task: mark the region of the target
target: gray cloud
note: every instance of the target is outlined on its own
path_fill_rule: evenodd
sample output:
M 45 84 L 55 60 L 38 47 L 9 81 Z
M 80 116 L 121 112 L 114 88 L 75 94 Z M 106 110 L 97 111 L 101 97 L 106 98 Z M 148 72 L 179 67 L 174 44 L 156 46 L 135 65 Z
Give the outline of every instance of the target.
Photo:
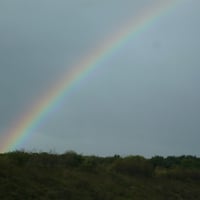
M 200 60 L 198 53 L 200 49 L 200 29 L 198 25 L 200 18 L 198 9 L 200 5 L 198 0 L 190 2 L 185 1 L 181 3 L 172 11 L 160 17 L 146 29 L 140 32 L 136 37 L 130 38 L 126 44 L 104 61 L 90 74 L 70 91 L 60 106 L 48 116 L 40 126 L 36 128 L 28 140 L 18 147 L 22 148 L 44 150 L 54 149 L 59 152 L 71 149 L 84 153 L 105 155 L 118 153 L 123 154 L 142 154 L 146 156 L 151 156 L 157 154 L 165 155 L 174 154 L 198 154 L 200 108 L 199 79 L 200 70 L 199 66 Z M 28 107 L 43 94 L 51 88 L 67 69 L 73 67 L 73 63 L 79 61 L 106 38 L 111 37 L 132 17 L 136 16 L 139 10 L 148 4 L 154 3 L 158 1 L 122 1 L 118 0 L 100 1 L 85 0 L 81 1 L 48 0 L 36 1 L 0 1 L 0 70 L 0 89 L 1 93 L 0 110 L 0 127 L 1 135 L 6 134 L 2 131 L 9 127 L 24 111 Z

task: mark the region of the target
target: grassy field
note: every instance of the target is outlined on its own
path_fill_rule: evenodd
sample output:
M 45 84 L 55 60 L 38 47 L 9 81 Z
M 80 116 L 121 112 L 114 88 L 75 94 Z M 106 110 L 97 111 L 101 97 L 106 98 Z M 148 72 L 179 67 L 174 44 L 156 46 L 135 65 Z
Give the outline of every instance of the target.
M 121 157 L 117 155 L 110 157 L 84 156 L 73 152 L 67 152 L 61 155 L 49 153 L 34 153 L 21 151 L 9 152 L 11 153 L 0 154 L 0 199 L 3 200 L 25 200 L 34 199 L 43 200 L 47 199 L 86 200 L 135 200 L 139 199 L 150 200 L 164 199 L 169 200 L 181 200 L 185 199 L 190 200 L 196 200 L 200 199 L 200 159 L 192 156 L 184 156 L 176 157 L 172 156 L 164 158 L 159 156 L 148 159 L 141 156 L 133 156 Z

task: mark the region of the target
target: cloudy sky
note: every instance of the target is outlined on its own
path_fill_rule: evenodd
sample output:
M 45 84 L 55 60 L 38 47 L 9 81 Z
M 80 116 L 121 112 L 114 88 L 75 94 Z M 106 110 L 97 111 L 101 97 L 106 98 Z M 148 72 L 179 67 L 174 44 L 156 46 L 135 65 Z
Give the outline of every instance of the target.
M 67 150 L 73 150 L 85 154 L 108 155 L 118 154 L 122 155 L 139 154 L 144 156 L 163 155 L 180 155 L 185 154 L 200 155 L 200 77 L 200 25 L 199 0 L 180 0 L 176 7 L 159 17 L 136 36 L 132 38 L 103 62 L 98 67 L 71 90 L 58 108 L 49 114 L 18 147 L 30 150 L 46 151 L 53 150 L 57 152 L 63 152 Z M 74 63 L 80 62 L 85 56 L 89 54 L 104 41 L 112 37 L 142 10 L 165 0 L 31 0 L 0 0 L 0 137 L 5 136 L 6 132 L 19 117 L 24 115 L 26 109 L 32 106 L 45 92 L 50 91 L 66 70 L 72 68 Z M 5 141 L 1 140 L 0 145 Z

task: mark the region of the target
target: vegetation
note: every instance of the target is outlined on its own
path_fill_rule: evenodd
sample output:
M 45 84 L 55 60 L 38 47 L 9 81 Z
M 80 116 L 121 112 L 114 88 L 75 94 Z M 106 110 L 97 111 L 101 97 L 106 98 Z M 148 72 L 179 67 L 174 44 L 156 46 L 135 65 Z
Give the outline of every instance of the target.
M 59 155 L 54 153 L 47 153 L 43 152 L 39 153 L 20 151 L 0 154 L 0 200 L 10 200 L 35 199 L 42 200 L 49 199 L 85 200 L 124 200 L 151 199 L 155 200 L 159 199 L 174 200 L 191 199 L 200 200 L 200 158 L 193 156 L 183 156 L 177 157 L 173 156 L 165 157 L 157 156 L 147 159 L 141 156 L 133 156 L 121 157 L 117 155 L 110 157 L 84 156 L 72 151 Z

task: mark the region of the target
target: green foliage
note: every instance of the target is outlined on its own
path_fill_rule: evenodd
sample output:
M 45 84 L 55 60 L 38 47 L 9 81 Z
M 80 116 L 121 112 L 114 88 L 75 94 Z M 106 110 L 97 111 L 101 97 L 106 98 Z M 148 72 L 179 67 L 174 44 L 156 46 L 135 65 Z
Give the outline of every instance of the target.
M 133 156 L 121 157 L 117 155 L 110 157 L 84 156 L 72 151 L 59 155 L 54 153 L 28 153 L 24 151 L 16 151 L 3 154 L 0 154 L 0 200 L 29 199 L 39 199 L 43 200 L 50 199 L 86 200 L 114 200 L 161 199 L 200 199 L 200 159 L 192 156 L 184 156 L 176 157 L 172 156 L 165 158 L 158 156 L 148 159 L 141 156 Z
M 83 161 L 83 157 L 82 156 L 77 154 L 76 152 L 72 151 L 67 151 L 67 152 L 61 155 L 62 163 L 63 164 L 67 167 L 76 167 L 80 166 Z
M 161 167 L 165 167 L 165 161 L 164 157 L 160 156 L 155 156 L 150 159 L 150 160 L 154 167 L 158 167 L 157 166 Z
M 6 156 L 13 164 L 18 166 L 22 166 L 26 164 L 30 158 L 30 154 L 22 150 L 23 151 L 16 151 L 7 153 Z
M 113 166 L 113 169 L 118 172 L 125 174 L 136 176 L 143 176 L 148 177 L 152 175 L 153 173 L 153 166 L 148 160 L 143 157 L 139 156 L 128 156 L 130 157 L 122 158 L 120 159 L 115 162 Z
M 97 167 L 99 163 L 99 161 L 97 157 L 93 156 L 88 156 L 90 157 L 85 157 L 85 158 L 82 164 L 81 168 L 86 171 L 93 172 L 95 172 Z

